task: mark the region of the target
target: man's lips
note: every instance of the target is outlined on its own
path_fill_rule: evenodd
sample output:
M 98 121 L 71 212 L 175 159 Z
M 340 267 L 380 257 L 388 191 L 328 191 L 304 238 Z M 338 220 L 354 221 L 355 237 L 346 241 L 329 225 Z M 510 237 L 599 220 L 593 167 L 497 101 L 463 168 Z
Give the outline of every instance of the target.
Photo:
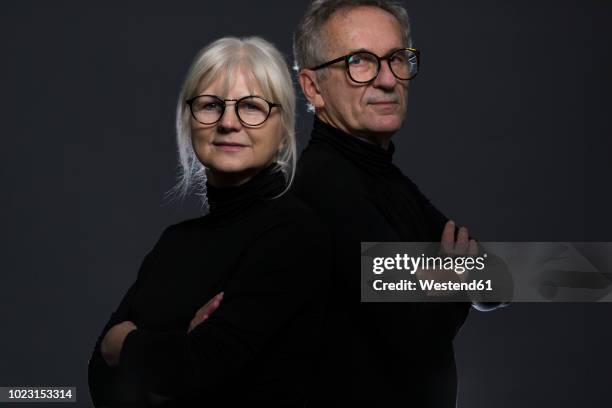
M 391 105 L 398 104 L 398 102 L 396 101 L 378 101 L 374 102 L 369 102 L 369 104 L 376 105 Z
M 399 102 L 395 101 L 373 101 L 368 104 L 379 114 L 395 114 L 399 112 L 399 108 L 400 106 Z

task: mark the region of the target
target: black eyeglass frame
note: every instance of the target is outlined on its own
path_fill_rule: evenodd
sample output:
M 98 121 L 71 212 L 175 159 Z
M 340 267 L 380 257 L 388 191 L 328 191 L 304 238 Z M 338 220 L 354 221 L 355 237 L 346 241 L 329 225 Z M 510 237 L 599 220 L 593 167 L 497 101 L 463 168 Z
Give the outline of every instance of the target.
M 368 83 L 373 81 L 379 76 L 381 65 L 381 61 L 386 60 L 390 70 L 395 77 L 400 80 L 412 80 L 418 75 L 420 64 L 420 52 L 418 49 L 405 47 L 393 50 L 384 56 L 380 57 L 372 52 L 371 51 L 363 50 L 355 51 L 324 63 L 309 69 L 315 71 L 316 71 L 339 62 L 344 61 L 345 63 L 345 68 L 348 75 L 351 80 L 357 83 Z M 371 79 L 367 81 L 358 81 L 354 79 L 350 73 L 349 61 L 351 57 L 357 54 L 361 54 L 363 53 L 370 54 L 376 58 L 377 62 L 377 68 L 376 75 Z M 393 55 L 400 51 L 410 51 L 415 55 L 417 62 L 417 69 L 415 74 L 409 78 L 399 78 L 393 70 L 391 66 L 390 59 Z
M 235 102 L 234 105 L 236 116 L 243 125 L 250 127 L 254 127 L 262 125 L 270 117 L 273 107 L 283 107 L 278 103 L 272 102 L 258 95 L 247 95 L 238 99 L 223 99 L 216 95 L 208 94 L 201 94 L 203 95 L 198 95 L 186 100 L 185 103 L 189 106 L 192 117 L 199 123 L 206 125 L 212 125 L 217 123 L 221 120 L 225 113 L 227 106 L 226 102 Z M 252 97 L 258 98 L 264 101 L 268 104 L 268 112 L 265 118 L 259 124 L 250 124 L 246 122 L 241 118 L 238 110 L 238 106 L 241 101 Z M 205 123 L 198 120 L 193 110 L 193 102 L 200 97 L 211 97 L 219 101 L 223 109 L 222 113 L 216 121 L 209 123 Z

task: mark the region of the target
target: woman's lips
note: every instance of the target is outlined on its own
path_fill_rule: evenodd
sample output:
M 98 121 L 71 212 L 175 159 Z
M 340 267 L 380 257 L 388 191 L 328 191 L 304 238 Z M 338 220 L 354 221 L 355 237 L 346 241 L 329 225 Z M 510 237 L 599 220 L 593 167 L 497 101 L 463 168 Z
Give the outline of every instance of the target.
M 223 151 L 232 152 L 240 151 L 242 149 L 246 147 L 247 146 L 239 143 L 225 142 L 214 142 L 213 145 L 217 148 Z

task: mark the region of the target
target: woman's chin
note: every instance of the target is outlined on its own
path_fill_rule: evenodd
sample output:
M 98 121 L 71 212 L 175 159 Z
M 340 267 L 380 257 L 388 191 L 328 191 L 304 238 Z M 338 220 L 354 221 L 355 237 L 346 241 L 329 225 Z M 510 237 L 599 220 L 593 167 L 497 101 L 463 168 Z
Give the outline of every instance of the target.
M 261 169 L 258 167 L 247 166 L 243 163 L 229 163 L 226 162 L 222 163 L 217 163 L 206 166 L 208 170 L 208 179 L 211 184 L 219 187 L 224 186 L 240 185 L 247 181 L 255 175 Z
M 204 166 L 214 172 L 219 173 L 234 173 L 238 174 L 244 172 L 252 167 L 239 158 L 219 158 L 215 160 L 205 163 L 203 162 Z

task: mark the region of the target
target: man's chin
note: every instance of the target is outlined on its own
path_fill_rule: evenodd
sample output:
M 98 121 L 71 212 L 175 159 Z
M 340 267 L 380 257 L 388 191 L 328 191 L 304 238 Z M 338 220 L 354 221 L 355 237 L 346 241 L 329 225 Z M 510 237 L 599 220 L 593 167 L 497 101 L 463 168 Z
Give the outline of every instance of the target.
M 384 134 L 392 134 L 398 131 L 402 124 L 402 119 L 395 115 L 384 115 L 372 119 L 368 127 L 370 130 L 372 132 Z

